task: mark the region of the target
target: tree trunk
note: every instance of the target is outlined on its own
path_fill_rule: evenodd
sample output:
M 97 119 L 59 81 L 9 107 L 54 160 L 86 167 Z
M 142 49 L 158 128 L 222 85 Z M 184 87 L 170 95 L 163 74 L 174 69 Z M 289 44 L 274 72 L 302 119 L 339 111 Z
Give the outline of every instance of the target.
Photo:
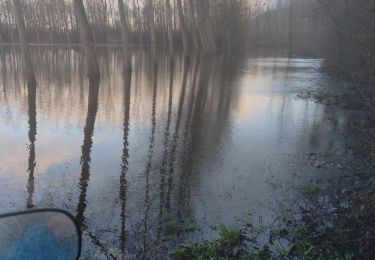
M 2 26 L 1 19 L 0 21 L 0 43 L 5 43 L 5 37 L 2 36 L 3 31 Z
M 124 6 L 123 0 L 118 0 L 118 6 L 119 10 L 121 27 L 122 45 L 124 60 L 124 69 L 127 70 L 131 70 L 131 64 L 129 48 L 128 32 L 128 28 L 126 16 Z
M 30 144 L 29 146 L 28 171 L 29 175 L 27 187 L 28 195 L 26 203 L 27 208 L 33 208 L 34 181 L 35 159 L 36 115 L 36 80 L 30 53 L 23 14 L 21 5 L 19 0 L 13 0 L 13 7 L 21 46 L 21 50 L 23 58 L 23 64 L 27 82 L 28 90 L 28 96 L 29 134 L 28 132 Z
M 88 69 L 88 77 L 91 79 L 99 79 L 100 75 L 95 49 L 92 32 L 88 21 L 82 0 L 74 0 L 74 4 L 75 14 L 83 45 L 84 45 L 84 50 L 86 58 L 86 61 Z
M 29 144 L 28 171 L 27 169 L 29 175 L 28 179 L 27 188 L 28 195 L 26 203 L 26 207 L 29 209 L 34 207 L 33 201 L 33 197 L 35 189 L 34 184 L 34 174 L 36 163 L 36 159 L 35 146 L 37 130 L 36 109 L 36 83 L 28 83 L 28 113 L 29 121 L 28 119 L 29 126 L 29 130 L 28 134 L 29 138 Z
M 293 48 L 293 26 L 294 8 L 294 1 L 292 0 L 290 0 L 289 21 L 289 54 L 290 56 Z
M 189 0 L 190 6 L 191 17 L 192 25 L 192 36 L 193 40 L 194 48 L 196 51 L 200 49 L 199 38 L 197 30 L 196 18 L 195 15 L 196 15 L 195 8 L 193 0 Z
M 170 54 L 172 54 L 174 51 L 173 39 L 172 22 L 172 11 L 170 3 L 170 0 L 166 0 L 167 18 L 167 22 L 168 40 L 168 45 Z
M 180 22 L 181 32 L 182 43 L 184 51 L 189 51 L 188 33 L 185 18 L 183 12 L 181 0 L 177 0 L 177 6 L 179 18 Z
M 92 150 L 94 130 L 97 112 L 98 106 L 99 79 L 94 77 L 89 79 L 89 92 L 87 114 L 86 121 L 84 129 L 84 138 L 82 147 L 81 164 L 81 174 L 78 186 L 79 186 L 80 194 L 79 196 L 75 219 L 76 219 L 79 226 L 83 229 L 85 226 L 85 211 L 87 206 L 86 201 L 87 191 L 90 178 L 90 173 L 91 151 Z
M 156 42 L 155 27 L 155 23 L 154 14 L 155 10 L 154 9 L 154 5 L 153 0 L 149 0 L 149 17 L 150 35 L 150 39 L 151 49 L 154 56 L 156 49 Z
M 124 86 L 124 110 L 123 133 L 123 146 L 121 159 L 122 161 L 121 167 L 119 196 L 121 203 L 121 230 L 120 235 L 121 255 L 121 259 L 125 260 L 125 250 L 127 238 L 126 229 L 126 215 L 127 191 L 127 178 L 129 163 L 129 129 L 130 131 L 129 123 L 130 119 L 131 83 L 132 73 L 128 70 L 124 72 L 123 76 Z
M 143 38 L 142 31 L 142 24 L 143 26 L 142 19 L 140 9 L 139 0 L 137 0 L 137 17 L 138 31 L 139 43 L 141 47 L 142 50 L 143 46 L 143 41 L 142 36 Z
M 21 50 L 24 62 L 23 61 L 24 69 L 26 74 L 27 82 L 30 85 L 36 85 L 36 80 L 30 53 L 26 31 L 23 13 L 22 12 L 22 8 L 20 3 L 19 0 L 13 0 L 13 4 L 14 14 L 16 20 L 19 37 L 21 46 Z
M 209 7 L 207 5 L 206 6 L 204 1 L 196 0 L 197 7 L 198 13 L 199 29 L 199 33 L 201 41 L 201 44 L 204 52 L 209 52 L 215 49 L 214 35 L 208 23 L 208 16 L 207 12 L 209 11 Z

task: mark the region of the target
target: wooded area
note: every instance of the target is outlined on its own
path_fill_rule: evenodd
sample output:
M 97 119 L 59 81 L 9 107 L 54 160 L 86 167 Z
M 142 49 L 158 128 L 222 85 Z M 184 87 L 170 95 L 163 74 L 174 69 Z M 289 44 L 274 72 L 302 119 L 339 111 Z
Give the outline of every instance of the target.
M 23 11 L 26 26 L 25 35 L 29 42 L 35 44 L 78 44 L 85 41 L 90 33 L 93 45 L 121 44 L 126 47 L 135 45 L 141 47 L 151 46 L 152 50 L 166 49 L 171 53 L 178 49 L 209 52 L 218 49 L 231 49 L 243 47 L 265 46 L 289 48 L 291 53 L 327 58 L 327 68 L 347 74 L 356 81 L 372 82 L 375 69 L 374 59 L 375 33 L 375 1 L 371 0 L 271 0 L 267 1 L 255 0 L 131 0 L 124 1 L 92 0 L 81 1 L 35 0 L 25 0 L 20 6 Z M 17 16 L 10 0 L 0 0 L 0 44 L 12 44 L 20 42 L 20 35 L 17 30 Z M 79 9 L 76 2 L 83 2 L 88 21 L 89 30 L 83 30 L 79 17 L 75 15 Z M 128 48 L 124 48 L 124 54 L 130 69 L 130 63 Z
M 165 47 L 169 45 L 169 49 L 173 50 L 175 46 L 182 46 L 186 49 L 211 49 L 237 46 L 244 37 L 244 33 L 249 22 L 250 3 L 246 0 L 237 0 L 231 1 L 223 0 L 205 1 L 191 0 L 187 1 L 151 0 L 113 1 L 99 0 L 84 1 L 86 11 L 92 30 L 94 42 L 98 44 L 118 44 L 124 41 L 123 36 L 128 37 L 129 44 L 142 46 L 151 45 L 152 47 L 161 46 Z M 79 30 L 74 15 L 75 1 L 62 1 L 28 0 L 23 2 L 23 6 L 30 42 L 42 44 L 76 44 L 80 42 Z M 0 43 L 17 43 L 18 39 L 11 2 L 7 0 L 0 0 L 0 7 L 1 11 L 0 18 Z

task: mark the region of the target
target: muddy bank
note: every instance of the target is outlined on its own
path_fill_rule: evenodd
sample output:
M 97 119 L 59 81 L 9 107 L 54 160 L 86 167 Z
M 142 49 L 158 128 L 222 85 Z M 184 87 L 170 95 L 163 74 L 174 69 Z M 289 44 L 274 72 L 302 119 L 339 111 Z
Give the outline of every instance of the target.
M 325 104 L 333 109 L 343 110 L 347 118 L 346 124 L 341 131 L 345 139 L 345 151 L 337 162 L 328 162 L 315 154 L 311 154 L 312 163 L 317 168 L 337 167 L 338 174 L 333 175 L 302 190 L 302 202 L 300 206 L 300 211 L 284 221 L 289 241 L 298 241 L 298 244 L 307 244 L 313 247 L 310 253 L 310 258 L 322 257 L 330 259 L 375 259 L 375 176 L 374 172 L 375 166 L 375 117 L 371 105 L 373 101 L 370 87 L 365 85 L 359 86 L 354 82 L 331 79 L 325 82 L 334 82 L 334 84 L 319 86 L 315 91 L 306 91 L 298 94 L 298 98 L 307 98 L 317 103 Z M 304 235 L 298 236 L 288 231 L 302 225 L 306 228 Z M 296 248 L 295 244 L 290 252 L 291 256 Z
M 277 220 L 274 224 L 265 226 L 246 223 L 242 229 L 236 229 L 232 227 L 226 227 L 221 229 L 217 240 L 182 246 L 170 254 L 172 259 L 291 259 L 374 259 L 375 255 L 373 246 L 375 242 L 374 237 L 375 232 L 374 225 L 375 214 L 374 207 L 374 186 L 375 180 L 374 176 L 364 174 L 354 177 L 347 174 L 339 178 L 335 177 L 324 183 L 311 183 L 301 187 L 301 195 L 298 201 L 300 208 L 298 212 L 281 211 Z
M 348 117 L 347 125 L 343 132 L 346 142 L 347 151 L 342 159 L 348 166 L 342 174 L 330 178 L 322 187 L 321 194 L 312 201 L 302 208 L 302 222 L 309 224 L 317 235 L 312 241 L 320 251 L 329 248 L 335 249 L 339 256 L 349 255 L 356 259 L 374 259 L 375 255 L 375 214 L 375 161 L 375 118 L 372 105 L 374 100 L 370 86 L 360 85 L 356 82 L 333 80 L 337 83 L 329 86 L 320 86 L 317 90 L 300 93 L 297 97 L 310 99 L 315 102 L 325 104 L 334 108 L 339 108 L 344 110 Z M 324 163 L 320 164 L 323 168 Z

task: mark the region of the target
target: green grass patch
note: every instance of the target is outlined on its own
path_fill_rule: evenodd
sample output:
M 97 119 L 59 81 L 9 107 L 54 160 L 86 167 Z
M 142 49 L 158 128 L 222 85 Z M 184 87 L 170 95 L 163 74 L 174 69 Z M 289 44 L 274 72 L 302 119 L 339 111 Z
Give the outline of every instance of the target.
M 319 186 L 316 183 L 312 182 L 307 184 L 303 186 L 302 187 L 302 192 L 305 196 L 312 197 L 317 195 L 318 193 L 319 195 L 320 190 Z
M 230 227 L 220 226 L 220 230 L 219 234 L 220 236 L 220 240 L 224 243 L 225 243 L 229 246 L 234 246 L 238 245 L 242 243 L 244 238 L 240 230 L 234 227 Z
M 172 235 L 176 235 L 179 231 L 179 227 L 178 223 L 174 222 L 176 221 L 171 220 L 167 220 L 164 224 L 164 231 L 165 235 L 171 236 Z

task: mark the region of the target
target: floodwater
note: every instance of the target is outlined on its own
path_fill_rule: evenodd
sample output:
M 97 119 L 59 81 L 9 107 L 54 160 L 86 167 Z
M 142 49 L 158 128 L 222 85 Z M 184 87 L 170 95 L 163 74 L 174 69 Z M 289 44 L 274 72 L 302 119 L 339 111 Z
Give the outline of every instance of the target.
M 326 106 L 296 97 L 298 93 L 324 83 L 319 71 L 322 61 L 317 59 L 289 58 L 281 53 L 218 53 L 214 56 L 192 56 L 188 57 L 160 55 L 152 57 L 146 52 L 134 51 L 132 58 L 134 66 L 131 74 L 123 71 L 121 54 L 118 49 L 98 48 L 101 76 L 100 82 L 89 82 L 86 76 L 84 60 L 80 49 L 36 47 L 31 50 L 38 80 L 35 88 L 24 83 L 20 53 L 17 48 L 0 49 L 0 213 L 28 208 L 55 207 L 65 209 L 76 217 L 83 231 L 83 258 L 128 258 L 163 259 L 171 248 L 180 243 L 215 238 L 215 227 L 221 224 L 238 226 L 249 219 L 266 222 L 273 221 L 281 204 L 294 204 L 292 199 L 296 192 L 294 187 L 320 175 L 319 169 L 311 165 L 306 155 L 313 153 L 329 155 L 339 153 L 344 147 L 339 135 L 340 117 L 333 123 L 328 118 Z M 282 192 L 274 187 L 288 183 Z M 178 226 L 170 235 L 171 226 Z

